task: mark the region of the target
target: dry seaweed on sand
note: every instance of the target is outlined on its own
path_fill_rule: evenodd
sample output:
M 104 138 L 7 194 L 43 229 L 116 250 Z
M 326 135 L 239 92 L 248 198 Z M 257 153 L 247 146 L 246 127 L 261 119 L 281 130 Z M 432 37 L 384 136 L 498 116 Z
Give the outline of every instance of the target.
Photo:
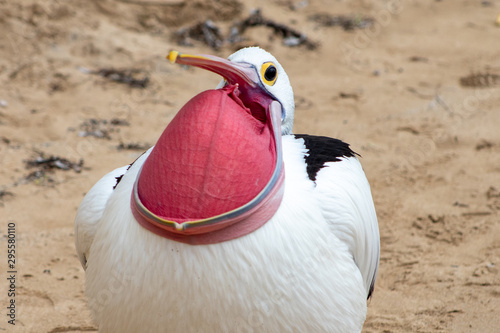
M 198 23 L 190 27 L 183 28 L 175 32 L 176 39 L 178 44 L 182 46 L 193 46 L 191 39 L 203 42 L 215 50 L 219 50 L 224 43 L 224 39 L 220 30 L 215 23 L 211 20 L 206 20 L 206 21 Z
M 118 69 L 108 68 L 110 69 L 103 68 L 96 73 L 113 81 L 127 84 L 133 88 L 146 88 L 149 82 L 149 76 L 145 75 L 142 70 L 138 69 Z M 140 74 L 143 76 L 140 77 L 136 77 Z
M 144 143 L 125 143 L 121 142 L 117 147 L 118 150 L 135 150 L 144 151 L 150 148 L 151 146 L 150 144 Z
M 92 136 L 97 138 L 101 138 L 111 140 L 111 133 L 118 132 L 117 126 L 129 126 L 129 124 L 126 120 L 115 118 L 110 120 L 102 119 L 97 119 L 91 118 L 83 122 L 80 126 L 81 131 L 77 134 L 81 137 L 87 137 Z
M 311 51 L 318 47 L 318 43 L 312 41 L 304 34 L 284 24 L 275 22 L 264 17 L 260 10 L 255 10 L 246 18 L 236 22 L 232 25 L 226 38 L 219 27 L 212 20 L 207 20 L 196 24 L 192 26 L 179 29 L 175 33 L 175 39 L 178 44 L 184 46 L 193 46 L 193 41 L 198 41 L 203 42 L 215 50 L 219 50 L 224 44 L 233 44 L 238 43 L 244 40 L 243 34 L 250 28 L 261 26 L 271 28 L 275 34 L 282 37 L 284 45 L 291 47 L 304 46 Z
M 2 207 L 4 206 L 4 202 L 9 198 L 13 198 L 15 196 L 14 193 L 11 192 L 5 189 L 0 189 L 0 207 Z
M 27 168 L 36 168 L 40 170 L 46 171 L 55 169 L 64 170 L 72 170 L 78 173 L 81 172 L 84 163 L 82 158 L 79 162 L 73 162 L 65 158 L 62 158 L 58 156 L 52 156 L 46 157 L 43 153 L 39 153 L 39 156 L 33 159 L 25 161 Z
M 309 20 L 313 21 L 317 23 L 321 26 L 328 27 L 337 26 L 341 27 L 346 31 L 352 31 L 356 29 L 365 29 L 373 25 L 375 21 L 373 18 L 369 17 L 354 16 L 336 15 L 332 15 L 325 13 L 320 13 L 309 16 Z
M 25 177 L 23 181 L 30 182 L 34 181 L 44 183 L 52 183 L 55 181 L 47 174 L 55 172 L 53 170 L 60 170 L 67 171 L 72 170 L 76 172 L 76 173 L 80 173 L 83 167 L 84 163 L 83 159 L 81 159 L 77 162 L 73 162 L 68 159 L 57 156 L 52 155 L 48 156 L 41 152 L 37 152 L 38 156 L 32 159 L 25 161 L 26 169 L 36 169 Z
M 49 331 L 48 333 L 66 333 L 71 331 L 86 332 L 98 332 L 98 328 L 91 326 L 58 326 Z
M 139 69 L 122 69 L 106 68 L 102 68 L 98 70 L 91 70 L 84 68 L 80 68 L 81 71 L 88 74 L 92 74 L 99 75 L 110 80 L 120 83 L 126 84 L 133 88 L 137 88 L 142 89 L 146 88 L 149 82 L 149 77 L 143 70 Z
M 460 78 L 459 82 L 462 87 L 471 88 L 486 88 L 500 85 L 500 75 L 488 73 L 472 73 L 472 74 Z
M 252 11 L 249 17 L 239 22 L 235 23 L 231 29 L 231 32 L 228 40 L 234 43 L 235 42 L 240 40 L 243 33 L 249 28 L 258 26 L 262 26 L 271 28 L 275 34 L 280 35 L 283 39 L 284 45 L 292 47 L 299 46 L 304 46 L 311 51 L 318 47 L 318 43 L 312 41 L 304 34 L 284 24 L 275 22 L 264 17 L 259 9 Z
M 13 193 L 4 189 L 2 190 L 0 190 L 0 201 L 7 197 L 13 197 L 14 195 Z

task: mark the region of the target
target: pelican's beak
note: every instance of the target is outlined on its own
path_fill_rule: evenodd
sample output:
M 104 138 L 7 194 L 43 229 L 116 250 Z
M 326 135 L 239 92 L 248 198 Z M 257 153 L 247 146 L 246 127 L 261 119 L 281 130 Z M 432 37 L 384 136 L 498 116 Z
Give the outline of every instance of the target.
M 256 68 L 252 65 L 245 63 L 233 62 L 216 56 L 208 55 L 197 55 L 185 54 L 175 51 L 171 51 L 166 58 L 172 63 L 194 66 L 211 71 L 220 75 L 225 79 L 227 85 L 235 85 L 238 89 L 238 96 L 246 107 L 250 109 L 253 116 L 257 119 L 265 123 L 268 119 L 272 119 L 269 113 L 272 102 L 279 104 L 280 112 L 280 120 L 283 116 L 283 111 L 280 103 L 275 100 L 263 86 L 261 82 Z
M 259 79 L 256 70 L 252 65 L 244 63 L 237 63 L 215 56 L 202 54 L 198 55 L 184 54 L 177 51 L 171 51 L 166 58 L 172 63 L 193 66 L 211 71 L 220 75 L 230 84 L 237 84 L 241 86 L 247 85 L 253 88 L 258 85 Z

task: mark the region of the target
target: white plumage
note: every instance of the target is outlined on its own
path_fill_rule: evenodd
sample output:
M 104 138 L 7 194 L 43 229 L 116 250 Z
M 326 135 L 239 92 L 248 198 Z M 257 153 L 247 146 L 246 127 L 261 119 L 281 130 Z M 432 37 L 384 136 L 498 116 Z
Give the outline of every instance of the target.
M 245 236 L 225 242 L 207 245 L 191 245 L 173 241 L 154 234 L 139 225 L 132 214 L 130 204 L 132 189 L 140 168 L 150 154 L 151 150 L 142 155 L 129 169 L 125 167 L 117 169 L 105 176 L 88 192 L 78 210 L 75 222 L 77 252 L 86 272 L 86 293 L 92 315 L 101 332 L 274 332 L 358 332 L 362 330 L 367 308 L 366 301 L 377 272 L 379 252 L 378 224 L 368 183 L 357 157 L 342 157 L 336 162 L 329 162 L 317 173 L 315 183 L 308 176 L 304 159 L 309 153 L 302 139 L 286 134 L 283 138 L 283 154 L 285 169 L 285 192 L 281 205 L 272 219 L 255 231 Z M 245 61 L 250 61 L 252 52 L 246 53 Z M 124 175 L 114 190 L 116 178 Z

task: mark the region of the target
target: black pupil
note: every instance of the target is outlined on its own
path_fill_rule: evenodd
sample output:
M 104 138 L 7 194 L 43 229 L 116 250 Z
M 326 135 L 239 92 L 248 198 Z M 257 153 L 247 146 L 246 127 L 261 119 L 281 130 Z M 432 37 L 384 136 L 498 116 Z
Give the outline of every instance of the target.
M 266 70 L 264 76 L 267 81 L 272 81 L 276 78 L 277 72 L 277 70 L 275 66 L 271 65 Z

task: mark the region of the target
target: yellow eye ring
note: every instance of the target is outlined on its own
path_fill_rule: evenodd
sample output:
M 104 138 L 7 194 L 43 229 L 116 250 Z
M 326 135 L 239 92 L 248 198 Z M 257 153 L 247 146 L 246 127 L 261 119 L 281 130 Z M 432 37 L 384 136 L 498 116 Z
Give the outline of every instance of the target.
M 271 62 L 267 62 L 262 65 L 260 72 L 262 80 L 264 83 L 271 86 L 274 85 L 277 79 L 278 75 L 278 71 L 275 65 Z

